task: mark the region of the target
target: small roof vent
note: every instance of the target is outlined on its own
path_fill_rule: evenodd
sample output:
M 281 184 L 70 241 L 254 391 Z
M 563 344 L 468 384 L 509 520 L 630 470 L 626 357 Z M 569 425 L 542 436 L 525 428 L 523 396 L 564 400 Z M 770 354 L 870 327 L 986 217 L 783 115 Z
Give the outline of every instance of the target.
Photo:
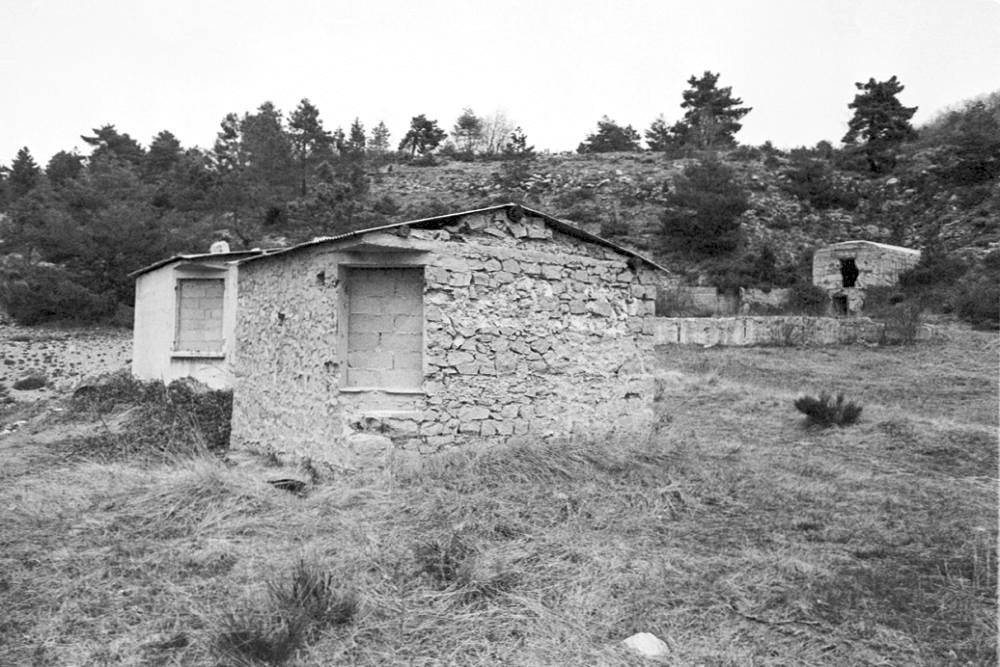
M 230 247 L 227 241 L 215 241 L 210 247 L 210 254 L 222 254 L 230 252 Z

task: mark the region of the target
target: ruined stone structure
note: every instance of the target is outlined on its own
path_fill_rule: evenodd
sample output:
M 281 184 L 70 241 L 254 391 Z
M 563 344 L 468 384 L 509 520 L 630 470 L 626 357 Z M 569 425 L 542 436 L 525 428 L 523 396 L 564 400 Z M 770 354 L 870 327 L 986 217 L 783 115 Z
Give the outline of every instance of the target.
M 831 297 L 831 313 L 837 315 L 845 315 L 860 312 L 863 306 L 865 289 L 877 286 L 890 286 L 896 283 L 901 273 L 915 265 L 919 260 L 921 251 L 902 247 L 858 240 L 838 243 L 817 250 L 813 258 L 813 284 L 827 290 Z
M 639 255 L 542 213 L 511 204 L 325 238 L 240 263 L 232 445 L 264 449 L 348 467 L 378 464 L 388 455 L 428 453 L 474 441 L 540 440 L 577 431 L 604 433 L 616 428 L 641 429 L 650 421 L 653 383 L 646 364 L 653 346 L 655 282 L 667 272 Z

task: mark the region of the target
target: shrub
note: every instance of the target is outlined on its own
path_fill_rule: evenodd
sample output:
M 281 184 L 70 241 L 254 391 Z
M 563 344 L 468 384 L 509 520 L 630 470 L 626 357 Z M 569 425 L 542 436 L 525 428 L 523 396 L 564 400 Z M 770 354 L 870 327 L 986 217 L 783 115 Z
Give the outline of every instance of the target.
M 23 325 L 33 325 L 45 322 L 62 321 L 93 322 L 102 320 L 114 313 L 116 304 L 114 297 L 98 295 L 79 284 L 69 272 L 56 266 L 24 264 L 13 269 L 0 272 L 0 302 L 15 321 Z
M 561 193 L 555 197 L 554 202 L 558 208 L 565 209 L 569 209 L 583 202 L 593 202 L 596 198 L 596 194 L 593 188 L 587 187 L 578 187 Z
M 846 401 L 843 394 L 838 394 L 835 398 L 826 393 L 821 393 L 819 398 L 807 395 L 799 398 L 794 402 L 795 408 L 806 415 L 809 424 L 824 427 L 835 426 L 845 426 L 855 423 L 859 418 L 863 408 L 855 403 Z
M 785 180 L 783 187 L 785 191 L 809 203 L 818 210 L 837 208 L 852 210 L 857 208 L 860 199 L 857 192 L 843 187 L 836 181 L 833 171 L 828 161 L 804 156 L 793 151 L 790 165 L 783 173 Z
M 390 195 L 384 195 L 372 203 L 372 210 L 376 213 L 387 216 L 394 216 L 399 214 L 401 210 L 400 206 Z
M 660 317 L 694 317 L 711 316 L 712 312 L 699 307 L 695 302 L 689 291 L 680 286 L 672 288 L 661 288 L 657 290 L 654 314 Z
M 601 221 L 600 232 L 601 236 L 608 238 L 627 236 L 630 232 L 628 223 L 619 215 L 617 211 L 612 211 L 609 217 Z
M 917 264 L 901 274 L 898 283 L 907 293 L 917 295 L 925 295 L 935 287 L 945 287 L 955 284 L 967 271 L 969 267 L 962 259 L 948 253 L 936 242 L 931 242 L 926 245 Z
M 1000 287 L 995 281 L 987 280 L 982 280 L 963 286 L 956 296 L 955 301 L 955 309 L 958 316 L 977 327 L 996 329 L 1000 328 Z
M 561 217 L 576 224 L 602 223 L 602 217 L 600 211 L 594 206 L 582 205 L 578 205 L 573 207 L 560 216 Z
M 48 384 L 48 380 L 44 375 L 32 374 L 21 379 L 13 383 L 12 387 L 17 390 L 23 390 L 23 391 L 40 389 L 44 387 Z
M 455 209 L 436 197 L 430 199 L 412 204 L 406 210 L 405 215 L 412 219 L 416 219 L 431 218 L 449 214 Z
M 827 292 L 818 286 L 800 283 L 792 287 L 788 297 L 789 310 L 794 313 L 818 316 L 825 315 L 830 302 L 830 298 Z
M 119 407 L 133 406 L 137 408 L 130 416 L 120 434 L 111 432 L 85 439 L 81 444 L 82 453 L 92 456 L 126 457 L 133 455 L 171 455 L 192 453 L 207 450 L 219 452 L 228 449 L 232 403 L 232 391 L 207 390 L 197 382 L 185 379 L 177 380 L 166 386 L 158 382 L 143 382 L 133 379 L 126 371 L 107 376 L 96 383 L 79 388 L 74 394 L 71 405 L 74 411 L 105 414 Z
M 687 252 L 706 257 L 713 257 L 730 253 L 738 247 L 741 235 L 740 217 L 750 206 L 749 196 L 737 179 L 734 170 L 714 158 L 707 158 L 685 167 L 682 177 L 675 181 L 675 190 L 666 195 L 667 207 L 660 216 L 663 234 L 662 247 L 665 252 Z
M 739 162 L 750 162 L 759 161 L 764 154 L 756 147 L 745 145 L 741 145 L 729 152 L 729 159 Z
M 878 316 L 885 324 L 882 337 L 882 344 L 911 344 L 915 342 L 919 332 L 922 321 L 923 307 L 918 301 L 904 301 L 894 305 Z
M 912 344 L 916 339 L 919 332 L 924 308 L 922 300 L 916 297 L 909 298 L 896 287 L 886 286 L 866 289 L 864 307 L 865 312 L 885 324 L 881 342 L 885 344 Z

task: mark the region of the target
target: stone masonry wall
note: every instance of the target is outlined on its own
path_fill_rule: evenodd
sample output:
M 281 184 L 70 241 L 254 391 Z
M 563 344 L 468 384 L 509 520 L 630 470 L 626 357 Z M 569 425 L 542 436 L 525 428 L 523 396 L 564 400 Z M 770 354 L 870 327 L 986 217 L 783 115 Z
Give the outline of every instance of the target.
M 323 245 L 248 264 L 241 270 L 239 339 L 240 349 L 234 398 L 233 440 L 351 467 L 381 461 L 387 453 L 428 453 L 478 440 L 492 442 L 543 439 L 576 431 L 603 433 L 616 429 L 642 430 L 650 425 L 653 382 L 645 367 L 652 348 L 656 272 L 615 251 L 559 233 L 535 218 L 509 219 L 502 209 L 466 216 L 439 230 L 403 229 L 397 231 L 413 251 L 372 255 Z M 420 392 L 343 392 L 343 339 L 338 333 L 340 286 L 335 279 L 340 265 L 359 261 L 381 266 L 424 266 L 424 384 Z

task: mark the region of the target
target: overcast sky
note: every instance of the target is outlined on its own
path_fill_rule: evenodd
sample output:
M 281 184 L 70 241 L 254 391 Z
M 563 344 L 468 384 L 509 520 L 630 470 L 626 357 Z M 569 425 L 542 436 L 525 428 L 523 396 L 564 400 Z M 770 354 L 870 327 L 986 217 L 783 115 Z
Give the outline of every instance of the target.
M 603 114 L 643 132 L 660 112 L 671 122 L 681 117 L 681 95 L 690 76 L 710 69 L 752 109 L 737 139 L 754 145 L 770 140 L 782 148 L 840 139 L 845 131 L 855 82 L 897 76 L 906 88 L 900 101 L 919 108 L 918 123 L 963 100 L 1000 89 L 1000 0 L 495 0 L 489 3 L 472 0 L 0 0 L 0 91 L 0 163 L 9 165 L 20 146 L 27 146 L 42 166 L 57 150 L 89 151 L 79 136 L 109 123 L 146 145 L 159 130 L 171 130 L 185 146 L 211 147 L 224 114 L 251 111 L 268 99 L 287 114 L 305 97 L 318 107 L 327 129 L 348 125 L 357 115 L 368 129 L 384 120 L 397 143 L 414 115 L 424 113 L 448 130 L 465 106 L 484 116 L 502 109 L 539 149 L 573 150 Z

